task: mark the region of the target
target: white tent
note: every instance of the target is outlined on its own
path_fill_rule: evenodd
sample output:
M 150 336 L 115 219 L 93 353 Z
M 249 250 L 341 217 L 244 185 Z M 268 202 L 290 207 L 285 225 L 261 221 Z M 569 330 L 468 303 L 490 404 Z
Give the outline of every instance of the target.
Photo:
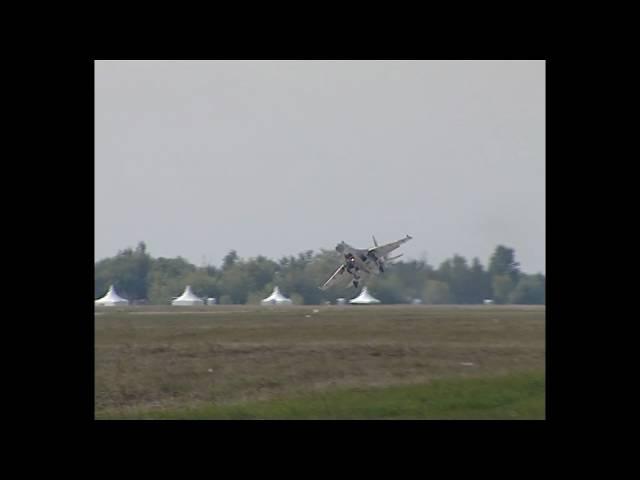
M 128 305 L 129 303 L 127 300 L 119 296 L 116 292 L 113 285 L 111 285 L 106 295 L 99 299 L 95 300 L 94 304 L 97 306 L 111 306 Z
M 292 301 L 282 295 L 277 285 L 274 289 L 272 294 L 268 297 L 262 300 L 261 303 L 263 305 L 291 305 Z
M 381 303 L 380 301 L 369 294 L 367 287 L 364 287 L 361 292 L 359 296 L 349 301 L 350 304 L 376 304 Z
M 195 295 L 191 290 L 191 286 L 187 285 L 182 295 L 172 300 L 171 304 L 175 306 L 184 306 L 203 305 L 204 301 Z

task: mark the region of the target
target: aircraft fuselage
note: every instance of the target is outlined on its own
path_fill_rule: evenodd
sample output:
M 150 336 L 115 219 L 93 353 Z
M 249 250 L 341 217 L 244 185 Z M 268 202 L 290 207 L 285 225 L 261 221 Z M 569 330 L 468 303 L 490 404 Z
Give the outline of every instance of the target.
M 376 274 L 384 272 L 384 265 L 402 256 L 402 254 L 394 257 L 389 257 L 389 254 L 398 247 L 412 238 L 408 234 L 405 238 L 383 245 L 379 245 L 373 236 L 374 246 L 368 249 L 358 249 L 354 248 L 342 241 L 336 247 L 336 251 L 340 253 L 344 260 L 332 276 L 319 288 L 326 289 L 332 283 L 337 276 L 343 275 L 345 271 L 353 277 L 353 285 L 357 288 L 362 272 L 369 274 Z
M 377 257 L 374 252 L 369 252 L 365 250 L 361 250 L 355 249 L 343 243 L 337 246 L 336 250 L 343 254 L 345 260 L 344 267 L 347 273 L 351 274 L 354 278 L 353 283 L 356 288 L 361 277 L 360 271 L 364 271 L 368 273 L 382 273 L 384 270 L 382 264 Z

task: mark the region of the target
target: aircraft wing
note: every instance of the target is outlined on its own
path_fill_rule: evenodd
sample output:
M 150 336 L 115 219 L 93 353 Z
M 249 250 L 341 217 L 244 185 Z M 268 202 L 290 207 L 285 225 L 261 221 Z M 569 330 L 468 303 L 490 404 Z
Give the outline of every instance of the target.
M 374 252 L 378 258 L 383 258 L 404 243 L 412 239 L 408 234 L 406 237 L 397 241 L 387 244 L 379 246 L 374 247 L 368 250 L 370 252 Z
M 336 283 L 339 279 L 344 278 L 340 276 L 345 274 L 344 273 L 345 269 L 346 270 L 343 264 L 341 264 L 338 268 L 331 276 L 320 288 L 322 290 L 326 290 L 331 286 Z

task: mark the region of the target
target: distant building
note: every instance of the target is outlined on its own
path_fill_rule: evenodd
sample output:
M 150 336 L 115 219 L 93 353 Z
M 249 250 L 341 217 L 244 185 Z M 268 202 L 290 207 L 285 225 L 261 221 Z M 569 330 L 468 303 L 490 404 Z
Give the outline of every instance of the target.
M 423 302 L 422 300 L 418 298 L 415 298 L 410 302 L 415 305 L 422 304 Z
M 483 302 L 483 304 L 488 305 L 490 305 L 494 304 L 494 300 L 490 299 L 484 299 Z
M 277 285 L 274 289 L 272 294 L 268 297 L 262 300 L 261 301 L 261 305 L 291 305 L 292 301 L 282 295 Z
M 182 295 L 172 300 L 171 304 L 175 306 L 190 306 L 203 305 L 204 301 L 193 293 L 191 286 L 187 285 Z
M 364 287 L 362 291 L 359 296 L 349 301 L 350 304 L 378 304 L 382 302 L 369 294 L 367 287 Z
M 210 297 L 206 299 L 206 304 L 209 305 L 215 305 L 217 303 L 217 299 L 213 297 Z
M 119 296 L 116 292 L 113 285 L 111 285 L 107 293 L 102 298 L 95 300 L 94 305 L 97 306 L 120 306 L 129 304 L 128 300 L 125 299 Z
M 336 301 L 336 305 L 345 305 L 346 303 L 346 299 L 344 298 L 337 298 Z

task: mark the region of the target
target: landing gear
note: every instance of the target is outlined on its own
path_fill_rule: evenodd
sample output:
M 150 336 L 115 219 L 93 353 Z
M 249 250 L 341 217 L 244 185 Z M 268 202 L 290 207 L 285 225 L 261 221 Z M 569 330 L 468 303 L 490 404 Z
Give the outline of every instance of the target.
M 353 282 L 353 286 L 357 289 L 359 284 L 359 281 L 361 277 L 356 273 L 355 275 L 354 273 L 354 278 L 352 284 Z

